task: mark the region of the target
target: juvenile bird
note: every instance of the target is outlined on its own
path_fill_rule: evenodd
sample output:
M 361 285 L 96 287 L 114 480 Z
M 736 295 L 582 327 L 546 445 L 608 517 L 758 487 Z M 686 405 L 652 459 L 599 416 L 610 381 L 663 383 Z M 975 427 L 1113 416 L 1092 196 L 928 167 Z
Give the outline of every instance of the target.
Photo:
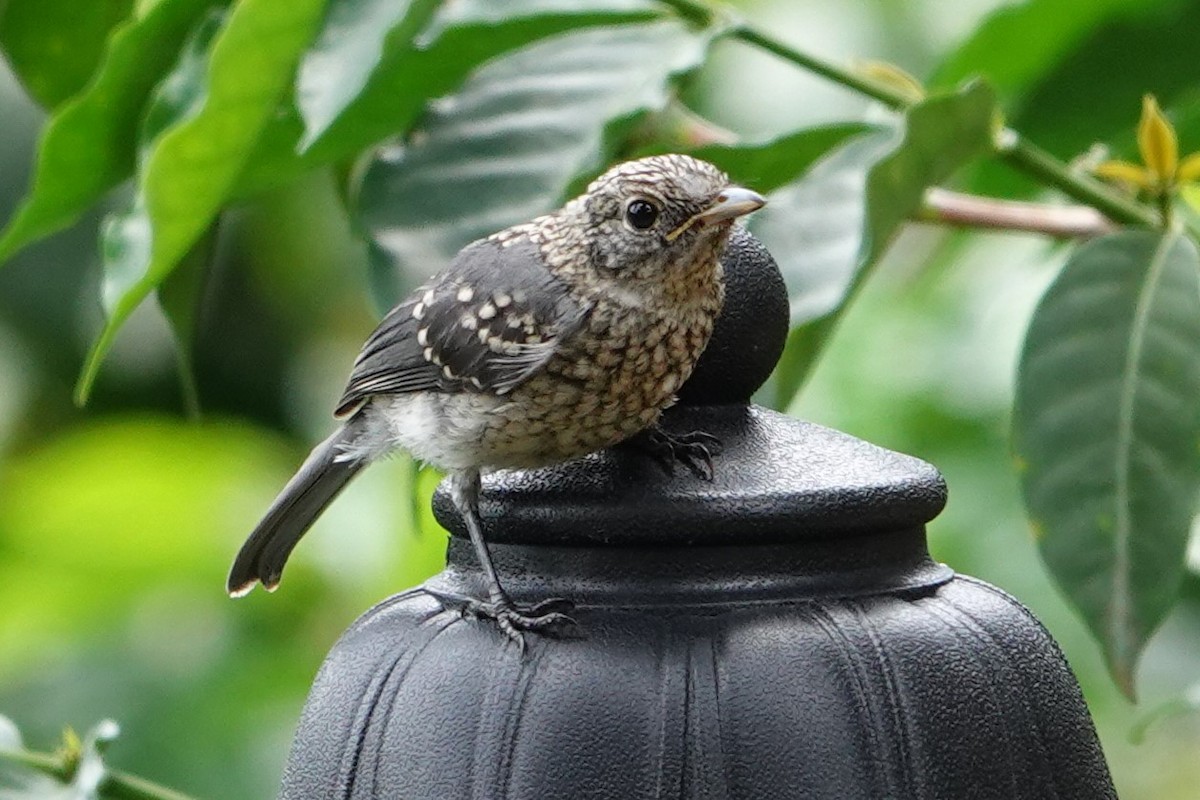
M 362 348 L 335 413 L 344 424 L 314 450 L 278 496 L 238 553 L 226 586 L 232 596 L 244 595 L 258 582 L 273 591 L 291 550 L 316 518 L 358 471 L 370 462 L 400 448 L 449 474 L 451 497 L 464 520 L 488 584 L 488 599 L 473 601 L 468 611 L 495 620 L 505 633 L 520 641 L 521 631 L 545 629 L 568 620 L 557 601 L 519 607 L 505 593 L 492 566 L 479 519 L 480 471 L 541 466 L 572 459 L 641 434 L 667 450 L 698 444 L 671 438 L 656 425 L 706 346 L 723 301 L 723 281 L 719 259 L 735 219 L 764 205 L 761 195 L 730 184 L 726 175 L 709 163 L 682 155 L 663 155 L 619 164 L 591 183 L 585 193 L 554 212 L 467 245 L 452 262 L 390 311 Z

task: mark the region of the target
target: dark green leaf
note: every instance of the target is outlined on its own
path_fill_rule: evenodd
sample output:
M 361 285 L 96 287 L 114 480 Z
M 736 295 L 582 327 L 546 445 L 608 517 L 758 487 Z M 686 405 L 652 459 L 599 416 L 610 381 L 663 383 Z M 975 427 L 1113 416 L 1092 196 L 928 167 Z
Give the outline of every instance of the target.
M 430 25 L 414 40 L 407 24 L 401 25 L 385 38 L 383 50 L 366 83 L 314 141 L 304 141 L 308 147 L 299 153 L 305 127 L 298 110 L 289 107 L 270 121 L 239 183 L 238 196 L 245 196 L 291 180 L 308 169 L 352 156 L 388 137 L 408 130 L 424 110 L 429 100 L 455 90 L 472 70 L 488 60 L 542 38 L 580 27 L 646 20 L 662 13 L 654 4 L 639 0 L 531 0 L 500 2 L 489 0 L 464 0 L 438 4 Z M 428 12 L 431 0 L 420 0 L 409 14 L 410 20 Z
M 211 46 L 207 63 L 202 70 L 185 58 L 168 81 L 203 81 L 203 89 L 183 95 L 204 98 L 200 107 L 188 106 L 184 117 L 164 129 L 143 151 L 138 178 L 138 190 L 131 212 L 111 222 L 106 231 L 106 268 L 104 299 L 109 318 L 89 356 L 77 390 L 78 400 L 85 400 L 97 370 L 115 335 L 132 310 L 169 275 L 215 218 L 289 82 L 300 54 L 315 32 L 324 6 L 322 0 L 293 0 L 285 4 L 269 0 L 244 0 L 235 5 Z
M 40 140 L 34 181 L 28 195 L 0 236 L 0 264 L 25 245 L 69 224 L 102 194 L 130 174 L 134 167 L 136 134 L 141 109 L 150 91 L 175 59 L 179 47 L 190 28 L 213 0 L 162 0 L 151 7 L 141 16 L 126 22 L 114 31 L 96 76 L 83 93 L 65 103 L 49 119 Z
M 1014 441 L 1028 512 L 1044 559 L 1054 577 L 1100 641 L 1116 683 L 1132 698 L 1136 662 L 1147 640 L 1175 601 L 1184 569 L 1184 557 L 1200 479 L 1200 258 L 1192 241 L 1180 235 L 1143 231 L 1117 233 L 1084 245 L 1072 256 L 1035 311 L 1020 360 L 1014 415 Z
M 935 86 L 953 86 L 972 76 L 984 75 L 1002 98 L 1010 98 L 1041 79 L 1100 25 L 1115 18 L 1145 15 L 1177 0 L 1031 0 L 1023 3 L 1003 6 L 992 12 L 971 34 L 935 71 L 929 83 Z
M 410 146 L 386 149 L 371 163 L 362 180 L 357 211 L 365 228 L 395 260 L 379 303 L 389 306 L 409 279 L 430 274 L 469 241 L 557 207 L 570 181 L 582 173 L 598 170 L 606 161 L 606 130 L 648 110 L 660 108 L 668 101 L 671 78 L 696 67 L 704 59 L 709 39 L 676 21 L 591 29 L 554 37 L 487 64 L 468 80 L 460 92 L 437 103 Z
M 321 32 L 302 60 L 296 84 L 297 106 L 304 121 L 305 131 L 300 143 L 300 150 L 307 149 L 361 92 L 383 55 L 385 41 L 397 26 L 404 23 L 395 35 L 398 41 L 409 42 L 428 22 L 437 6 L 434 2 L 412 2 L 408 0 L 346 0 L 329 5 Z
M 156 295 L 160 306 L 171 327 L 174 336 L 178 369 L 184 402 L 192 418 L 199 417 L 200 407 L 197 383 L 195 379 L 193 357 L 197 326 L 211 269 L 216 252 L 220 222 L 219 218 L 191 249 L 176 268 L 157 288 Z
M 111 30 L 131 13 L 132 0 L 10 0 L 0 8 L 0 46 L 17 76 L 31 96 L 46 109 L 53 108 L 84 87 L 102 57 L 105 42 Z
M 768 206 L 750 219 L 749 225 L 775 255 L 790 289 L 793 330 L 775 376 L 779 405 L 786 405 L 803 383 L 834 325 L 853 295 L 905 221 L 920 208 L 926 189 L 947 179 L 959 166 L 989 150 L 995 110 L 994 95 L 985 83 L 974 82 L 951 94 L 935 95 L 908 110 L 902 129 L 860 136 L 817 163 L 804 179 L 770 194 Z
M 1195 91 L 1195 32 L 1200 29 L 1200 3 L 1171 0 L 1157 0 L 1124 9 L 1085 31 L 1086 35 L 1060 56 L 1049 70 L 1019 91 L 1006 105 L 1010 126 L 1057 157 L 1068 161 L 1088 151 L 1096 142 L 1110 144 L 1118 157 L 1136 156 L 1134 134 L 1144 93 L 1154 93 L 1166 109 Z M 1044 187 L 1002 165 L 987 164 L 970 186 L 977 191 L 1014 197 L 1031 195 Z M 1020 52 L 1021 47 L 1013 46 L 1001 51 L 1004 58 Z M 1028 37 L 1038 36 L 1031 26 L 1023 31 Z

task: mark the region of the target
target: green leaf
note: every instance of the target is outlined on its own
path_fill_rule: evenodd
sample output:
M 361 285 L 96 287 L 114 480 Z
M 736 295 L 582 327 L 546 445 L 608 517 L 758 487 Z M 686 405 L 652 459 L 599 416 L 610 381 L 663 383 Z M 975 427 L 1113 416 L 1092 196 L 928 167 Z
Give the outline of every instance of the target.
M 659 145 L 649 146 L 638 151 L 634 157 L 639 157 L 670 152 L 685 152 L 716 165 L 728 174 L 733 181 L 763 193 L 772 191 L 800 176 L 820 158 L 852 137 L 871 131 L 872 127 L 862 123 L 839 123 L 802 130 L 764 142 L 727 145 L 717 144 L 687 148 Z
M 156 298 L 171 327 L 175 344 L 177 365 L 185 406 L 191 418 L 198 418 L 201 411 L 197 382 L 195 378 L 193 355 L 197 326 L 208 281 L 216 252 L 220 222 L 218 218 L 196 243 L 172 273 L 157 287 Z
M 1115 156 L 1129 157 L 1137 153 L 1134 134 L 1144 93 L 1154 93 L 1164 108 L 1172 108 L 1195 89 L 1195 31 L 1200 29 L 1200 3 L 1158 0 L 1121 7 L 1117 0 L 1103 0 L 1102 5 L 1111 6 L 1109 15 L 1095 20 L 1044 72 L 1014 93 L 1005 103 L 1009 126 L 1057 157 L 1068 161 L 1086 152 L 1097 142 L 1109 143 Z M 1030 196 L 1045 188 L 1002 164 L 985 164 L 971 184 L 972 190 L 1011 197 Z M 1023 25 L 1013 44 L 997 51 L 997 58 L 1021 58 L 1020 36 L 1038 39 L 1037 23 Z M 1046 6 L 1058 0 L 1043 0 Z
M 0 236 L 0 264 L 13 255 L 18 249 L 71 223 L 106 191 L 128 176 L 134 168 L 137 125 L 143 104 L 156 83 L 173 62 L 185 35 L 213 0 L 164 0 L 114 29 L 95 77 L 83 92 L 58 108 L 45 126 L 39 143 L 35 176 L 27 197 Z
M 428 14 L 432 0 L 416 0 L 405 21 L 384 39 L 382 52 L 364 85 L 339 98 L 337 118 L 321 120 L 321 131 L 315 140 L 305 137 L 305 124 L 296 108 L 290 107 L 270 121 L 239 183 L 237 194 L 243 197 L 290 181 L 309 169 L 350 157 L 390 136 L 407 131 L 424 111 L 428 100 L 453 92 L 470 72 L 485 61 L 538 40 L 573 29 L 608 24 L 643 21 L 662 15 L 657 5 L 640 0 L 529 0 L 498 2 L 494 0 L 458 0 L 453 3 L 435 3 L 435 15 L 418 37 L 413 37 L 409 22 Z
M 185 116 L 167 127 L 146 148 L 139 169 L 137 193 L 131 213 L 111 222 L 106 233 L 106 267 L 104 299 L 109 318 L 89 356 L 77 389 L 77 400 L 84 402 L 103 358 L 125 319 L 170 273 L 208 227 L 224 203 L 293 73 L 300 54 L 315 32 L 324 5 L 321 0 L 294 0 L 285 4 L 268 0 L 244 0 L 236 4 L 210 47 L 205 71 L 185 59 L 167 81 L 203 81 L 203 87 L 189 96 L 203 98 L 198 107 L 189 107 Z
M 1102 24 L 1112 19 L 1149 13 L 1174 0 L 1031 0 L 1001 7 L 991 13 L 939 66 L 928 83 L 933 86 L 953 86 L 975 75 L 984 75 L 1002 98 L 1010 98 L 1042 78 Z
M 1114 234 L 1085 244 L 1072 256 L 1035 311 L 1020 358 L 1014 414 L 1014 440 L 1026 505 L 1043 557 L 1052 574 L 1099 640 L 1114 678 L 1126 694 L 1133 698 L 1135 664 L 1146 642 L 1177 598 L 1200 476 L 1200 261 L 1195 245 L 1180 234 L 1139 231 Z
M 437 6 L 435 2 L 415 2 L 400 0 L 347 0 L 330 4 L 321 32 L 302 60 L 296 84 L 297 105 L 306 126 L 299 149 L 306 150 L 362 91 L 383 54 L 385 40 L 402 21 L 403 27 L 396 32 L 398 41 L 407 42 L 428 22 Z
M 1162 702 L 1140 715 L 1129 733 L 1129 741 L 1136 745 L 1144 744 L 1151 730 L 1167 720 L 1181 716 L 1200 714 L 1200 682 L 1189 687 L 1181 694 Z
M 792 331 L 775 376 L 778 406 L 785 407 L 802 385 L 837 320 L 901 226 L 920 208 L 926 189 L 947 179 L 959 167 L 990 149 L 995 106 L 994 94 L 986 84 L 974 81 L 953 93 L 932 96 L 909 109 L 900 128 L 857 137 L 817 163 L 804 178 L 769 195 L 767 207 L 750 218 L 749 227 L 771 249 L 790 288 Z
M 29 94 L 43 107 L 51 109 L 83 88 L 101 59 L 108 33 L 129 14 L 132 8 L 132 0 L 10 0 L 0 8 L 0 46 L 13 70 Z
M 23 741 L 19 729 L 13 721 L 6 716 L 0 714 L 0 750 L 14 751 L 24 749 Z
M 607 161 L 610 135 L 640 114 L 666 105 L 672 78 L 697 67 L 703 60 L 710 39 L 675 21 L 590 29 L 554 37 L 487 64 L 468 80 L 459 92 L 436 103 L 410 145 L 387 148 L 367 167 L 359 189 L 357 211 L 365 229 L 395 261 L 378 285 L 382 287 L 377 300 L 386 308 L 414 276 L 424 278 L 471 240 L 553 209 L 562 202 L 567 186 L 579 175 L 600 169 Z

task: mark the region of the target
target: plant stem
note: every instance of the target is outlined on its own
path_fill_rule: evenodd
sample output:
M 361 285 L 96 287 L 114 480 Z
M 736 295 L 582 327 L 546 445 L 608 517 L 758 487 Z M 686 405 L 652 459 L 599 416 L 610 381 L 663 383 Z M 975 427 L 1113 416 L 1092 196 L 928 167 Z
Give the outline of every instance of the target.
M 103 788 L 106 796 L 128 800 L 192 800 L 190 797 L 137 776 L 114 770 L 106 770 Z M 64 763 L 63 759 L 53 754 L 23 750 L 17 751 L 0 749 L 0 759 L 20 764 L 48 775 L 61 781 L 69 781 L 72 777 L 70 768 Z
M 934 187 L 928 190 L 923 206 L 916 216 L 917 221 L 955 226 L 1038 233 L 1058 238 L 1069 239 L 1098 236 L 1113 231 L 1113 222 L 1094 207 L 1083 205 L 1064 206 L 1039 203 L 1011 201 L 954 192 Z
M 800 66 L 812 72 L 883 103 L 893 109 L 902 110 L 912 104 L 912 99 L 898 90 L 870 79 L 798 50 L 774 39 L 744 23 L 740 23 L 731 28 L 730 35 L 748 44 L 754 45 Z
M 821 76 L 859 92 L 896 109 L 903 109 L 912 104 L 912 100 L 898 90 L 791 47 L 763 33 L 736 17 L 728 7 L 712 5 L 701 0 L 659 0 L 665 5 L 672 7 L 684 18 L 706 25 L 711 25 L 719 16 L 730 20 L 725 29 L 725 34 L 770 52 Z
M 1044 184 L 1057 189 L 1072 198 L 1095 208 L 1115 222 L 1157 228 L 1164 224 L 1159 215 L 1145 206 L 1116 192 L 1093 178 L 1073 171 L 1064 163 L 1011 130 L 1005 128 L 997 138 L 997 155 L 1009 165 L 1034 177 Z M 740 20 L 733 20 L 728 27 L 728 35 L 769 52 L 820 76 L 874 99 L 896 110 L 906 110 L 913 101 L 899 90 L 823 60 L 792 47 Z M 700 0 L 660 0 L 687 18 L 710 25 L 720 13 L 730 13 Z
M 1160 227 L 1162 222 L 1154 212 L 1133 200 L 1119 194 L 1089 176 L 1072 171 L 1068 166 L 1010 129 L 1000 132 L 997 151 L 1001 158 L 1009 164 L 1062 191 L 1069 196 L 1096 208 L 1114 221 L 1150 227 Z

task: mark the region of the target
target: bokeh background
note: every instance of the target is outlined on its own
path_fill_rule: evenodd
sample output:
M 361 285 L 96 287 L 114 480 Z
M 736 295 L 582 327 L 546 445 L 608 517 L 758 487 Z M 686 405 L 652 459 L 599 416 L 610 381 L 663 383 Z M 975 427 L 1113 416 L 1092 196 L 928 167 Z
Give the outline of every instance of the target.
M 417 472 L 402 458 L 368 471 L 322 518 L 296 555 L 280 593 L 230 601 L 223 592 L 224 573 L 241 540 L 312 443 L 328 433 L 331 409 L 359 345 L 377 319 L 367 292 L 367 252 L 343 218 L 332 176 L 320 174 L 278 193 L 261 196 L 226 215 L 218 239 L 219 267 L 202 315 L 196 364 L 203 414 L 196 420 L 184 414 L 169 329 L 152 301 L 139 310 L 122 333 L 86 410 L 71 405 L 71 386 L 100 320 L 96 214 L 22 254 L 0 271 L 0 711 L 20 724 L 30 745 L 50 750 L 66 723 L 84 729 L 105 716 L 120 720 L 124 733 L 110 753 L 114 764 L 201 797 L 272 797 L 308 685 L 334 638 L 366 607 L 438 570 L 445 540 L 426 510 L 435 476 Z M 1012 380 L 1020 338 L 1035 302 L 1063 259 L 1055 245 L 1033 236 L 968 234 L 911 226 L 841 324 L 812 380 L 789 411 L 935 463 L 949 480 L 950 504 L 929 530 L 935 558 L 1005 588 L 1034 610 L 1062 645 L 1083 686 L 1123 799 L 1200 797 L 1200 716 L 1178 713 L 1145 727 L 1154 710 L 1200 687 L 1200 554 L 1193 557 L 1184 599 L 1147 650 L 1139 675 L 1140 705 L 1130 706 L 1110 683 L 1096 646 L 1041 567 L 1022 512 L 1007 439 Z M 918 76 L 927 76 L 999 1 L 761 0 L 740 3 L 746 14 L 784 38 L 840 62 L 866 56 L 892 61 Z M 871 115 L 863 100 L 743 46 L 726 42 L 686 95 L 691 107 L 740 134 L 763 137 L 803 125 Z M 44 119 L 0 61 L 0 220 L 8 217 L 26 187 L 37 129 Z M 1152 48 L 1125 46 L 1079 89 L 1082 96 L 1128 80 L 1129 72 L 1157 75 Z M 1070 93 L 1070 71 L 1025 92 L 1026 109 Z M 1087 109 L 1028 124 L 1049 144 Z M 1200 4 L 1161 1 L 1162 13 L 1195 20 Z M 1200 89 L 1194 77 L 1181 80 L 1184 92 Z

